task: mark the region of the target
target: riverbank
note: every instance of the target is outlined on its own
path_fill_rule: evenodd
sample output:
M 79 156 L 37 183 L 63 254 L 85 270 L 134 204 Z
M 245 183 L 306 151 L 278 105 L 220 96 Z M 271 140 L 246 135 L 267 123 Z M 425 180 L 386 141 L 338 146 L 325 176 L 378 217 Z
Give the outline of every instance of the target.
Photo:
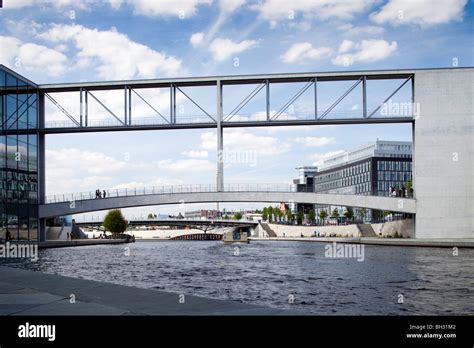
M 474 248 L 474 239 L 414 239 L 392 238 L 384 238 L 356 237 L 352 238 L 334 237 L 250 237 L 249 240 L 262 241 L 285 241 L 308 242 L 313 242 L 330 243 L 334 242 L 341 243 L 373 245 L 398 246 L 425 247 L 438 247 L 451 248 L 455 247 L 460 248 Z
M 288 311 L 261 306 L 251 305 L 229 300 L 219 300 L 184 294 L 179 294 L 156 290 L 145 289 L 89 280 L 73 278 L 3 266 L 0 266 L 0 315 L 284 315 L 295 314 Z M 75 302 L 71 303 L 72 295 Z

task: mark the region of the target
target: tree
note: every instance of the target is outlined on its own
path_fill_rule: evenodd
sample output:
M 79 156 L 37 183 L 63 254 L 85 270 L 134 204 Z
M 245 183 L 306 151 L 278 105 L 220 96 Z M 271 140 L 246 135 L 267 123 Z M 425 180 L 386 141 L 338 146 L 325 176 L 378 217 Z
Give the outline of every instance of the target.
M 321 211 L 320 209 L 319 216 L 320 219 L 323 223 L 323 225 L 326 218 L 327 218 L 328 214 L 326 211 L 327 210 L 322 209 Z
M 297 214 L 297 223 L 298 225 L 302 225 L 303 219 L 304 219 L 304 215 L 303 211 L 298 211 Z
M 106 231 L 110 231 L 113 235 L 115 239 L 116 238 L 118 234 L 122 233 L 126 230 L 128 226 L 128 222 L 124 218 L 120 209 L 113 209 L 115 210 L 110 210 L 107 214 L 104 219 L 103 225 Z
M 351 220 L 351 222 L 354 216 L 354 212 L 352 207 L 346 207 L 346 212 L 345 210 L 344 216 L 345 216 L 347 220 Z
M 272 222 L 273 220 L 273 207 L 271 206 L 270 205 L 267 209 L 268 214 L 268 218 L 269 222 Z
M 409 180 L 405 183 L 405 186 L 408 191 L 409 190 L 413 187 L 412 179 L 411 179 Z
M 332 211 L 331 217 L 336 218 L 340 217 L 339 216 L 339 213 L 338 208 L 334 208 L 333 213 Z
M 308 214 L 308 218 L 310 222 L 310 223 L 314 223 L 314 222 L 316 215 L 314 210 L 312 209 L 311 209 Z
M 147 217 L 147 219 L 153 219 L 157 217 L 156 214 L 149 213 Z
M 286 213 L 286 218 L 288 223 L 291 223 L 292 219 L 293 215 L 292 217 L 292 213 L 290 209 L 288 209 Z
M 273 211 L 275 211 L 279 222 L 281 222 L 282 218 L 284 217 L 284 213 L 278 208 L 274 208 L 276 209 Z
M 241 220 L 242 218 L 242 214 L 240 212 L 236 212 L 233 217 L 235 220 Z
M 267 221 L 268 219 L 268 209 L 269 208 L 265 207 L 263 209 L 262 215 L 262 219 L 263 221 Z

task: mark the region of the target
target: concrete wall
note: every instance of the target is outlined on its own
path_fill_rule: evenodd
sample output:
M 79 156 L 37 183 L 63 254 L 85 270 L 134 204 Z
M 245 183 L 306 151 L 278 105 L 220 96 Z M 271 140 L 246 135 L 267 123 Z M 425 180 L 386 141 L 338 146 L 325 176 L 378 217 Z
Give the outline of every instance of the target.
M 351 225 L 343 226 L 301 226 L 289 225 L 271 224 L 267 225 L 276 233 L 277 237 L 283 237 L 283 233 L 287 237 L 301 237 L 301 234 L 306 237 L 314 236 L 314 232 L 315 230 L 323 236 L 330 236 L 331 234 L 335 234 L 341 237 L 359 237 L 359 230 L 355 224 Z M 268 237 L 260 225 L 256 228 L 259 237 Z
M 299 226 L 291 225 L 269 224 L 267 225 L 276 233 L 277 237 L 283 237 L 283 233 L 287 237 L 301 237 L 301 234 L 306 237 L 310 237 L 314 235 L 315 230 L 320 233 L 320 236 L 328 237 L 335 234 L 338 237 L 360 237 L 360 231 L 356 224 L 349 225 L 329 226 Z M 400 220 L 376 224 L 371 224 L 374 231 L 377 236 L 386 237 L 394 237 L 396 233 L 403 236 L 403 238 L 414 238 L 414 225 L 413 220 L 409 219 Z M 268 237 L 268 236 L 262 227 L 258 225 L 253 236 L 260 237 Z
M 474 68 L 467 69 L 437 70 L 415 71 L 415 102 L 420 103 L 420 116 L 415 120 L 414 137 L 414 187 L 417 206 L 415 233 L 416 238 L 474 238 L 473 227 L 473 208 L 474 198 L 473 194 L 474 170 L 473 150 L 474 146 L 473 117 L 474 119 L 473 100 Z
M 375 224 L 371 224 L 374 231 L 377 236 L 386 237 L 393 237 L 397 234 L 398 236 L 402 235 L 403 238 L 414 238 L 414 221 L 410 219 L 404 219 L 406 220 L 401 220 Z

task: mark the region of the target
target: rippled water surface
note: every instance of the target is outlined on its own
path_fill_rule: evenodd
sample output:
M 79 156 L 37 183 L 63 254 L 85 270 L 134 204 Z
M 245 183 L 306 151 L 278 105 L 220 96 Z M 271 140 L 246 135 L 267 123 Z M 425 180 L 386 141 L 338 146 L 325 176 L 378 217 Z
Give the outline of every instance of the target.
M 454 256 L 450 248 L 433 248 L 365 246 L 365 259 L 360 263 L 355 258 L 333 259 L 325 257 L 325 243 L 284 242 L 254 241 L 247 245 L 239 245 L 237 254 L 236 245 L 225 245 L 218 241 L 140 241 L 133 244 L 121 245 L 104 245 L 41 250 L 39 261 L 0 260 L 2 264 L 50 273 L 140 287 L 221 299 L 227 299 L 279 308 L 290 308 L 316 314 L 368 315 L 373 314 L 474 314 L 474 249 L 459 249 L 459 256 Z M 131 249 L 129 257 L 123 250 L 127 247 Z M 294 295 L 294 303 L 289 303 L 289 295 Z M 401 294 L 404 303 L 398 303 Z

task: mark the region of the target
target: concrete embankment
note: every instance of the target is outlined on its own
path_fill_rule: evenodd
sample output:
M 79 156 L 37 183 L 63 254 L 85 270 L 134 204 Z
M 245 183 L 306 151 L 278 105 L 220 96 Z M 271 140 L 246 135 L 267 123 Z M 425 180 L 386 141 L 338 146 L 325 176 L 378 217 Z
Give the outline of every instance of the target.
M 38 248 L 42 249 L 47 248 L 69 247 L 82 246 L 94 245 L 111 244 L 122 244 L 127 243 L 125 239 L 80 239 L 76 240 L 55 240 L 40 242 L 38 242 Z
M 180 294 L 113 284 L 30 271 L 8 267 L 0 266 L 0 315 L 288 315 L 297 313 L 266 307 L 240 303 L 235 301 L 211 299 L 185 294 Z M 75 295 L 75 303 L 70 302 L 71 293 Z
M 258 225 L 253 236 L 258 237 L 311 237 L 315 235 L 325 237 L 344 237 L 348 238 L 365 237 L 392 237 L 413 238 L 413 221 L 409 219 L 401 220 L 377 224 L 355 224 L 331 226 L 303 226 L 289 225 L 270 223 L 262 223 Z
M 339 237 L 278 237 L 274 238 L 264 237 L 249 237 L 251 241 L 284 241 L 307 242 L 333 243 L 331 242 L 354 244 L 376 245 L 395 246 L 429 247 L 446 247 L 451 248 L 455 247 L 460 248 L 474 248 L 474 239 L 414 239 L 392 238 L 382 238 L 374 237 L 376 238 L 356 237 L 349 238 Z
M 414 232 L 413 221 L 409 219 L 374 224 L 359 224 L 332 226 L 301 226 L 277 224 L 269 224 L 261 223 L 255 230 L 255 232 L 250 239 L 255 240 L 314 242 L 322 242 L 326 243 L 331 242 L 378 245 L 432 247 L 455 247 L 474 248 L 474 239 L 451 239 L 447 238 L 441 239 L 414 239 Z

